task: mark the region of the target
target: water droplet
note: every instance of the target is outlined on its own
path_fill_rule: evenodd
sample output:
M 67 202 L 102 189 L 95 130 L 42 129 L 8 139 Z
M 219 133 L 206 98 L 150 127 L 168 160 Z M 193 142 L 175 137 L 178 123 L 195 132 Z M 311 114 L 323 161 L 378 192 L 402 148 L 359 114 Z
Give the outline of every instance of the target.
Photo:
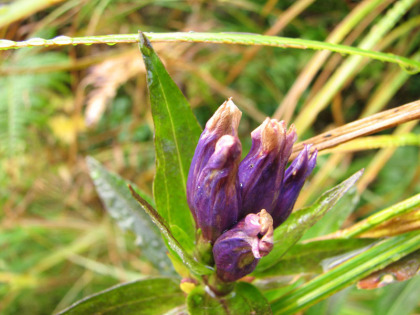
M 143 243 L 143 238 L 141 236 L 137 236 L 136 241 L 135 239 L 135 243 L 137 246 L 141 246 Z
M 33 38 L 31 39 L 30 39 L 26 41 L 29 45 L 34 46 L 42 46 L 46 44 L 46 40 L 41 38 Z
M 401 65 L 400 63 L 400 66 L 403 70 L 404 71 L 408 73 L 409 74 L 417 74 L 420 70 L 419 68 L 411 65 Z
M 112 46 L 117 44 L 115 43 L 109 42 L 111 43 L 107 43 L 107 45 Z
M 72 38 L 71 38 L 67 36 L 58 36 L 51 40 L 56 44 L 59 45 L 68 45 L 72 43 L 73 42 Z
M 7 48 L 15 46 L 15 42 L 8 40 L 0 40 L 0 48 Z

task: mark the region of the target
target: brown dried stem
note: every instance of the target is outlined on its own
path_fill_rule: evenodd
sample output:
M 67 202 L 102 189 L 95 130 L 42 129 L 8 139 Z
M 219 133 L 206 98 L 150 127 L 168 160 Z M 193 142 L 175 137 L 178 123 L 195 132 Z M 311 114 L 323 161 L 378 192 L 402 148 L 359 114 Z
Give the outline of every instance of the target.
M 320 151 L 325 149 L 334 147 L 342 143 L 344 143 L 356 138 L 381 131 L 409 121 L 415 120 L 420 118 L 420 100 L 402 106 L 378 113 L 368 117 L 352 122 L 316 136 L 296 144 L 293 148 L 292 154 L 290 160 L 294 159 L 303 148 L 305 144 L 313 144 L 312 150 L 316 149 Z

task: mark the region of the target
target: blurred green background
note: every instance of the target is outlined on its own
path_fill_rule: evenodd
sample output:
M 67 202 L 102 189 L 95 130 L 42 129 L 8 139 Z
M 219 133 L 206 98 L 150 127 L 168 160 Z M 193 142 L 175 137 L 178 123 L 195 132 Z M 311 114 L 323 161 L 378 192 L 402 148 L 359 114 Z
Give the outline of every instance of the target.
M 143 63 L 137 46 L 132 44 L 29 48 L 0 51 L 0 314 L 51 314 L 88 295 L 118 283 L 157 273 L 144 259 L 133 234 L 124 232 L 107 216 L 88 174 L 85 157 L 92 156 L 151 195 L 154 170 L 153 130 Z M 338 43 L 355 46 L 360 44 L 396 1 L 262 0 L 203 1 L 79 0 L 58 1 L 20 0 L 0 3 L 0 38 L 19 41 L 34 37 L 51 38 L 59 35 L 80 36 L 136 33 L 140 30 L 147 32 L 175 32 L 180 31 L 257 33 L 324 41 L 341 34 Z M 202 125 L 225 99 L 231 96 L 244 113 L 239 130 L 245 154 L 250 145 L 249 134 L 265 116 L 284 117 L 289 125 L 321 90 L 347 57 L 336 53 L 316 64 L 319 68 L 312 80 L 307 65 L 318 53 L 306 50 L 193 43 L 155 43 L 155 47 L 173 78 L 188 99 Z M 357 187 L 362 196 L 358 206 L 348 223 L 419 192 L 419 128 L 415 121 L 381 133 L 417 136 L 417 145 L 409 145 L 400 138 L 380 149 L 366 150 L 360 147 L 353 152 L 321 154 L 315 173 L 298 202 L 298 207 L 306 204 L 356 170 L 365 167 L 367 171 Z M 345 82 L 308 130 L 299 137 L 304 139 L 370 114 L 417 100 L 420 94 L 420 75 L 410 75 L 396 65 L 362 59 L 352 73 L 345 73 Z M 347 290 L 308 310 L 304 314 L 385 314 L 391 301 L 398 301 L 399 292 L 413 293 L 408 282 L 372 291 Z M 409 10 L 371 48 L 418 59 L 420 38 L 420 4 L 414 1 Z M 372 6 L 355 25 L 349 26 L 344 22 L 368 5 Z M 419 296 L 413 296 L 409 312 L 420 313 Z M 309 80 L 299 93 L 298 85 L 306 76 Z

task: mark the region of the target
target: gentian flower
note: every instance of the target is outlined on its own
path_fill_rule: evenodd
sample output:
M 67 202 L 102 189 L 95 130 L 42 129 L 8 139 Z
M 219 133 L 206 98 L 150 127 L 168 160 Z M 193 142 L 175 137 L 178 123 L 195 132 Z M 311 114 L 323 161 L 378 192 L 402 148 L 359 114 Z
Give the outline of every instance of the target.
M 213 250 L 217 271 L 218 278 L 226 282 L 231 282 L 241 278 L 248 274 L 254 270 L 260 258 L 267 255 L 271 250 L 273 246 L 273 222 L 272 217 L 268 214 L 266 210 L 262 210 L 257 214 L 249 214 L 232 228 L 220 236 L 216 241 L 214 245 Z
M 231 227 L 238 221 L 241 202 L 241 197 L 239 191 L 238 168 L 241 156 L 241 145 L 237 135 L 237 130 L 242 113 L 230 99 L 223 104 L 219 108 L 207 123 L 206 127 L 200 137 L 191 165 L 187 182 L 187 200 L 197 225 L 201 230 L 202 236 L 213 243 L 224 231 Z
M 214 246 L 212 250 L 218 278 L 225 282 L 235 281 L 252 272 L 260 259 L 271 251 L 273 244 L 273 229 L 285 221 L 290 214 L 303 184 L 315 166 L 317 153 L 310 154 L 310 145 L 305 147 L 286 170 L 286 166 L 291 154 L 293 145 L 297 137 L 293 124 L 288 131 L 284 122 L 268 118 L 256 129 L 251 133 L 252 145 L 249 154 L 240 163 L 241 147 L 237 134 L 241 112 L 230 99 L 221 106 L 207 123 L 205 129 L 200 137 L 190 168 L 187 184 L 187 200 L 202 238 Z

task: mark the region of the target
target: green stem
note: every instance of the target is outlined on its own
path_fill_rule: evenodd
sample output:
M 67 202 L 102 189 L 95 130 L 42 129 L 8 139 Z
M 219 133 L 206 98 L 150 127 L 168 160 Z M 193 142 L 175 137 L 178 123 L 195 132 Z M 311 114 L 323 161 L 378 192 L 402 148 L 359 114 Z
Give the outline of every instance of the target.
M 275 47 L 320 50 L 327 50 L 344 54 L 355 55 L 363 57 L 367 57 L 385 62 L 395 63 L 411 73 L 415 73 L 420 72 L 420 62 L 408 59 L 404 57 L 391 54 L 378 52 L 360 48 L 317 41 L 293 38 L 289 38 L 254 34 L 218 33 L 190 33 L 181 32 L 177 33 L 144 33 L 153 42 L 187 42 L 248 45 L 258 45 Z M 60 36 L 49 40 L 38 38 L 34 38 L 21 42 L 17 42 L 6 40 L 0 40 L 0 49 L 6 50 L 27 47 L 37 47 L 60 46 L 84 44 L 86 45 L 99 44 L 104 44 L 113 45 L 119 43 L 138 43 L 138 34 L 122 34 L 120 35 L 92 36 L 82 37 L 74 37 Z

